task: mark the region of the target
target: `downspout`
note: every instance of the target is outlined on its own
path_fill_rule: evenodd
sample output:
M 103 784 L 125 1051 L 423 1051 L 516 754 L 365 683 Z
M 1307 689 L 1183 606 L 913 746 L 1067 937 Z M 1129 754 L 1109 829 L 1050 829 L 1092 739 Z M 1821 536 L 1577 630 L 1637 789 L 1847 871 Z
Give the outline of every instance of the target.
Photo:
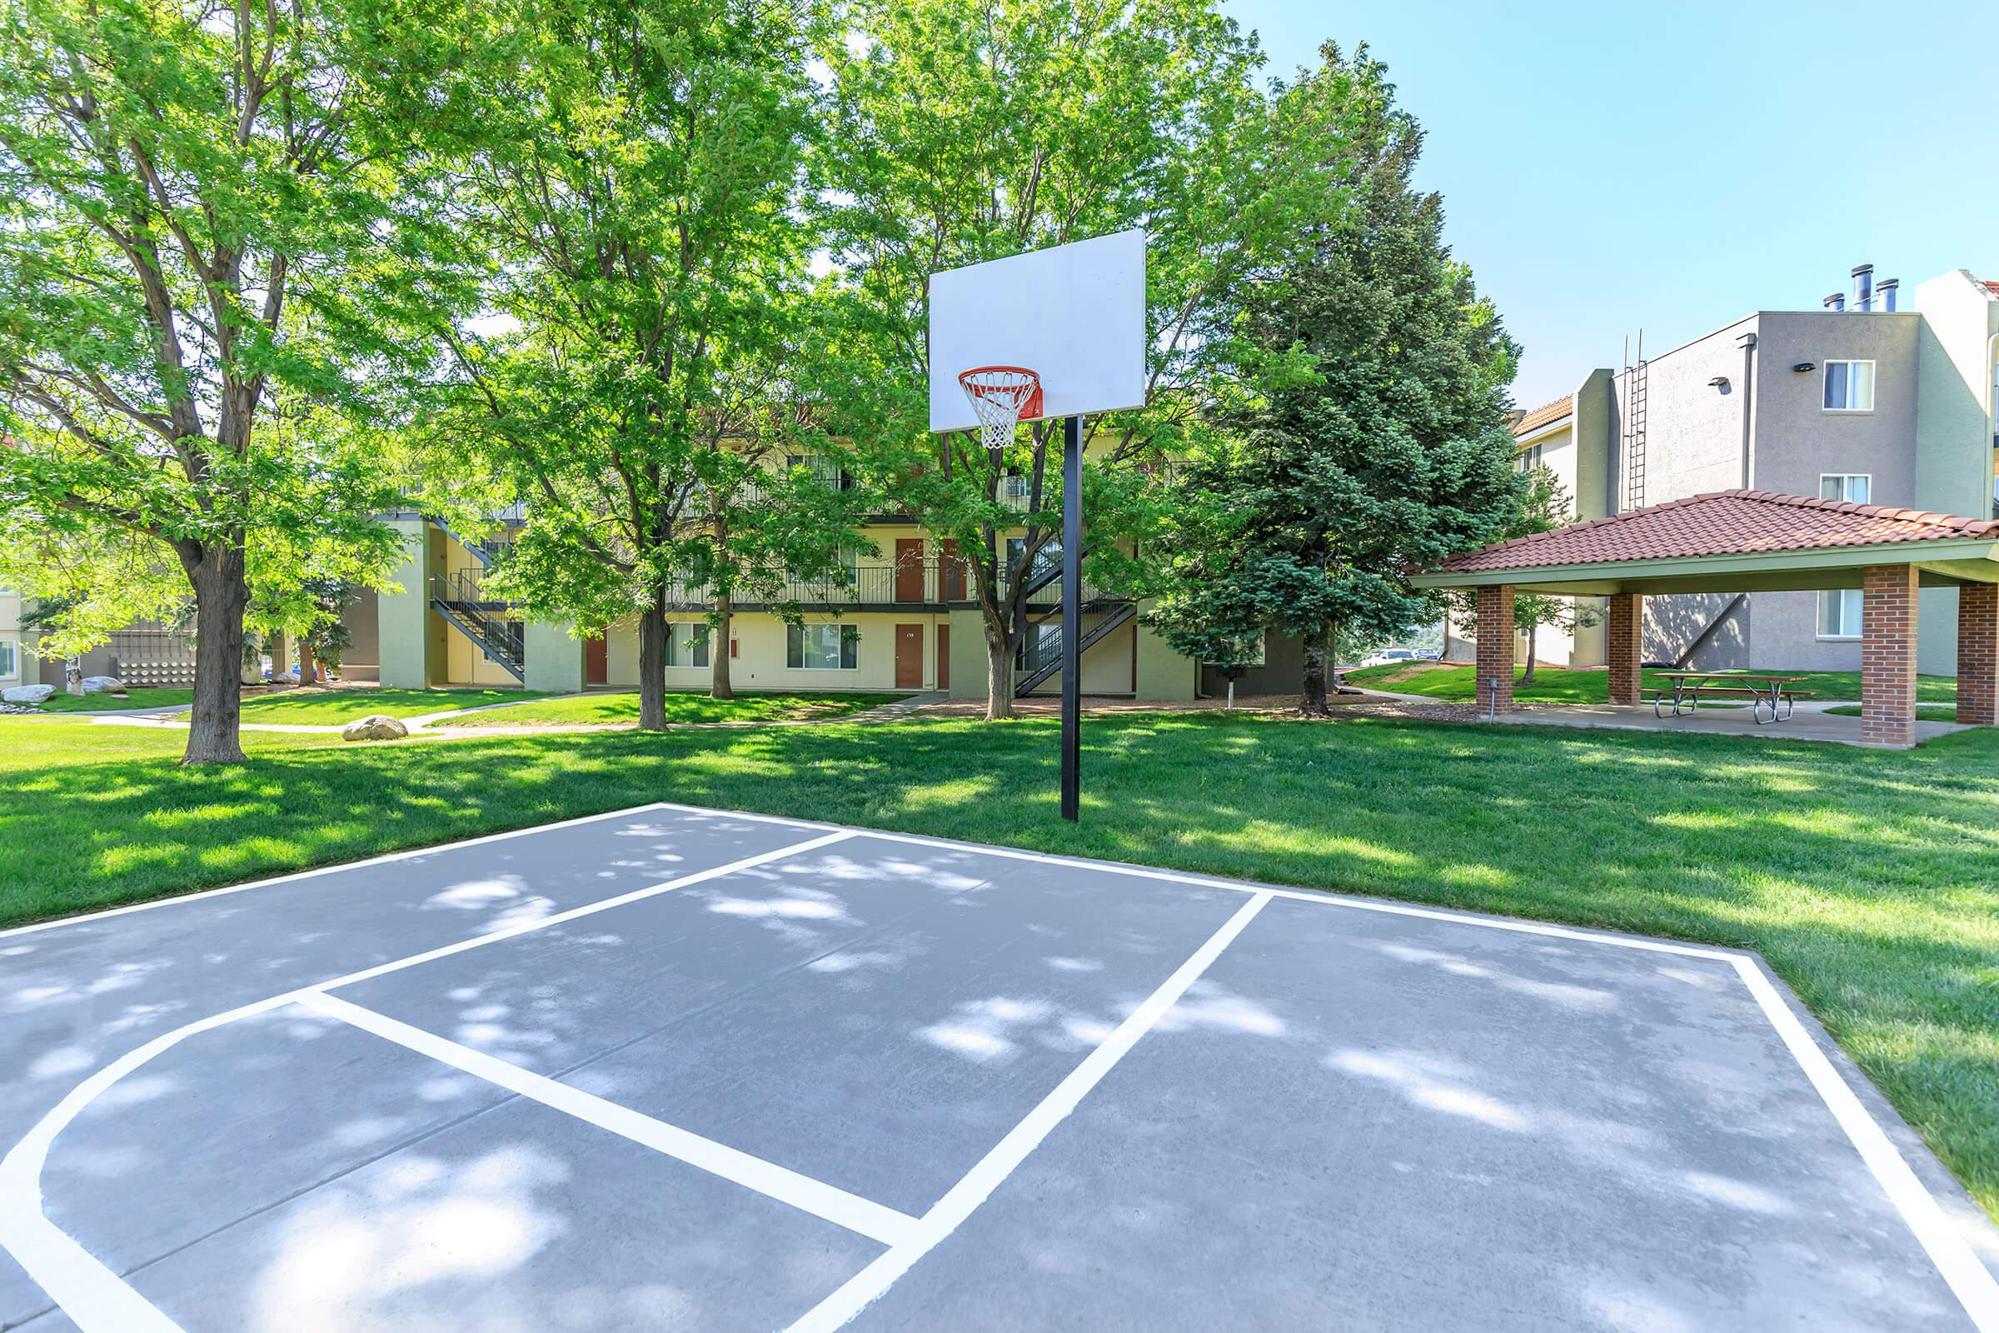
M 1754 331 L 1740 336 L 1738 340 L 1743 348 L 1744 362 L 1742 375 L 1743 391 L 1742 416 L 1742 462 L 1741 483 L 1743 490 L 1751 489 L 1753 480 L 1752 454 L 1754 359 L 1758 339 Z

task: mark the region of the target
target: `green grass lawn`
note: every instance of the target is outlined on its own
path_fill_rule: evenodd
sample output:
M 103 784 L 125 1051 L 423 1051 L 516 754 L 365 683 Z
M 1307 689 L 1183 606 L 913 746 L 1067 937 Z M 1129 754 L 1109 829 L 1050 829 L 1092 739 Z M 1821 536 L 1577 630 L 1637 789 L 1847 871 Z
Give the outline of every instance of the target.
M 1119 715 L 1085 725 L 1083 822 L 1069 827 L 1058 818 L 1055 721 L 915 720 L 889 725 L 469 738 L 352 747 L 329 737 L 246 733 L 247 767 L 179 770 L 180 734 L 19 719 L 0 754 L 0 920 L 25 920 L 662 799 L 812 817 L 1758 948 L 1979 1197 L 1999 1215 L 1999 810 L 1999 729 L 1964 732 L 1903 753 L 1689 735 L 1438 726 L 1370 718 L 1323 724 L 1212 713 Z
M 73 696 L 59 691 L 38 707 L 42 712 L 55 713 L 114 711 L 184 706 L 192 703 L 192 690 L 173 688 L 131 688 L 124 699 L 101 693 Z
M 697 692 L 668 691 L 665 701 L 668 724 L 720 722 L 759 722 L 842 716 L 908 697 L 904 695 L 871 693 L 741 693 L 731 700 L 716 700 Z M 639 698 L 635 691 L 551 698 L 520 706 L 442 720 L 439 725 L 474 727 L 637 723 Z
M 1344 673 L 1345 680 L 1359 687 L 1422 695 L 1450 701 L 1469 701 L 1475 698 L 1474 667 L 1469 664 L 1387 664 Z M 1608 702 L 1608 674 L 1602 669 L 1572 669 L 1539 665 L 1533 685 L 1523 685 L 1524 666 L 1515 666 L 1515 699 L 1524 702 L 1602 703 Z M 1821 700 L 1857 700 L 1861 697 L 1859 672 L 1804 672 L 1773 668 L 1773 673 L 1805 676 L 1792 688 L 1810 692 Z M 1918 676 L 1917 695 L 1921 701 L 1954 703 L 1956 695 L 1955 677 Z M 1643 672 L 1645 688 L 1671 687 L 1656 670 Z
M 1917 707 L 1918 720 L 1950 722 L 1956 721 L 1956 707 L 1955 703 L 1941 704 L 1919 703 Z M 1856 704 L 1842 704 L 1824 710 L 1830 714 L 1844 716 L 1860 716 L 1862 712 L 1861 706 Z
M 244 722 L 314 725 L 338 725 L 377 713 L 401 718 L 453 709 L 541 698 L 541 694 L 518 689 L 478 688 L 422 689 L 365 687 L 340 689 L 311 688 L 283 690 L 266 695 L 245 696 L 242 712 Z

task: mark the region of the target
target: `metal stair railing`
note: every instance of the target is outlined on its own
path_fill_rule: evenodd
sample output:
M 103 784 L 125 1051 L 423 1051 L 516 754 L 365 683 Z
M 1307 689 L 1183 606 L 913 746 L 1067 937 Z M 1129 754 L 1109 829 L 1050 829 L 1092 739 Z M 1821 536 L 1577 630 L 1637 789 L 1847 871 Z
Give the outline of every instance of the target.
M 1036 646 L 1043 661 L 1015 681 L 1014 696 L 1023 697 L 1060 671 L 1062 664 L 1062 638 L 1067 626 L 1059 626 L 1055 634 L 1044 637 Z M 1135 603 L 1121 602 L 1105 618 L 1084 632 L 1079 641 L 1079 656 L 1112 632 L 1136 618 L 1137 610 Z
M 492 612 L 505 609 L 508 604 L 484 597 L 477 571 L 462 570 L 451 574 L 434 576 L 431 581 L 431 606 L 454 628 L 480 649 L 486 658 L 497 663 L 517 680 L 524 681 L 524 633 L 522 625 Z

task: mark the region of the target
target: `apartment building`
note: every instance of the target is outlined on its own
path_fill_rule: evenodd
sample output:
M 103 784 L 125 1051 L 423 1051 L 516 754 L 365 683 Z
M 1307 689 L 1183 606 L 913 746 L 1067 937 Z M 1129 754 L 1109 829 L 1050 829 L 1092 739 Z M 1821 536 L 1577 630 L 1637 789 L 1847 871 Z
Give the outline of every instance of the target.
M 1760 310 L 1667 351 L 1639 355 L 1624 367 L 1592 369 L 1569 396 L 1523 414 L 1513 426 L 1523 467 L 1546 465 L 1562 480 L 1583 520 L 1722 489 L 1749 488 L 1978 517 L 1995 514 L 1995 382 L 1999 382 L 1999 284 L 1957 269 L 1918 285 L 1905 302 L 1898 281 L 1874 282 L 1871 265 L 1852 270 L 1852 291 L 1827 296 L 1816 311 Z M 1859 592 L 1851 590 L 1664 596 L 1646 600 L 1645 657 L 1708 670 L 1747 667 L 1853 670 L 1860 666 Z M 1951 675 L 1956 669 L 1956 590 L 1924 589 L 1919 616 L 1919 671 Z M 1601 630 L 1566 635 L 1543 629 L 1536 648 L 1542 660 L 1579 665 L 1603 664 Z M 1467 647 L 1454 626 L 1450 655 L 1464 657 Z
M 732 684 L 737 690 L 942 691 L 953 697 L 984 698 L 988 686 L 984 625 L 953 543 L 936 540 L 904 513 L 873 514 L 860 534 L 879 554 L 858 553 L 837 578 L 792 582 L 777 601 L 800 610 L 803 624 L 787 624 L 770 602 L 736 601 L 726 646 L 712 640 L 705 618 L 713 603 L 706 588 L 678 587 L 670 595 L 667 688 L 697 690 L 709 686 L 713 652 L 728 651 Z M 496 541 L 474 541 L 421 513 L 392 514 L 388 520 L 405 538 L 407 557 L 393 576 L 403 591 L 360 597 L 344 618 L 355 638 L 344 662 L 350 674 L 392 686 L 484 685 L 568 692 L 593 687 L 635 687 L 638 682 L 638 636 L 635 616 L 594 637 L 577 637 L 566 623 L 529 619 L 485 589 L 484 575 L 522 513 L 505 514 Z M 1156 700 L 1193 698 L 1197 668 L 1139 622 L 1135 604 L 1087 588 L 1082 617 L 1082 688 L 1086 693 Z M 1030 582 L 1029 602 L 1038 618 L 1014 663 L 1018 695 L 1059 691 L 1061 633 L 1059 555 L 1051 546 Z M 1002 493 L 1025 511 L 1025 484 Z

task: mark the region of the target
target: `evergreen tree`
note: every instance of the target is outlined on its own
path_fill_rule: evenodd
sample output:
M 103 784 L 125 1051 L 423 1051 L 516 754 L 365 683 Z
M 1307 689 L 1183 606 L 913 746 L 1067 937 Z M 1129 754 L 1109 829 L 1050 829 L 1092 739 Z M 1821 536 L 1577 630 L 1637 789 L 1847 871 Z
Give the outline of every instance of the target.
M 1337 634 L 1388 639 L 1434 612 L 1433 599 L 1407 585 L 1407 574 L 1498 536 L 1519 512 L 1525 487 L 1504 422 L 1506 391 L 1518 356 L 1493 307 L 1442 241 L 1442 200 L 1410 184 L 1423 136 L 1413 117 L 1396 106 L 1385 69 L 1361 48 L 1350 60 L 1329 43 L 1320 68 L 1302 77 L 1292 94 L 1343 98 L 1354 133 L 1327 168 L 1347 175 L 1352 207 L 1318 227 L 1314 244 L 1250 302 L 1242 335 L 1263 351 L 1261 384 L 1238 414 L 1236 440 L 1190 468 L 1187 485 L 1208 491 L 1227 511 L 1228 544 L 1186 559 L 1168 607 L 1193 624 L 1216 604 L 1231 608 L 1222 618 L 1238 624 L 1248 607 L 1269 629 L 1303 639 L 1305 657 L 1302 709 L 1325 712 L 1329 658 Z

